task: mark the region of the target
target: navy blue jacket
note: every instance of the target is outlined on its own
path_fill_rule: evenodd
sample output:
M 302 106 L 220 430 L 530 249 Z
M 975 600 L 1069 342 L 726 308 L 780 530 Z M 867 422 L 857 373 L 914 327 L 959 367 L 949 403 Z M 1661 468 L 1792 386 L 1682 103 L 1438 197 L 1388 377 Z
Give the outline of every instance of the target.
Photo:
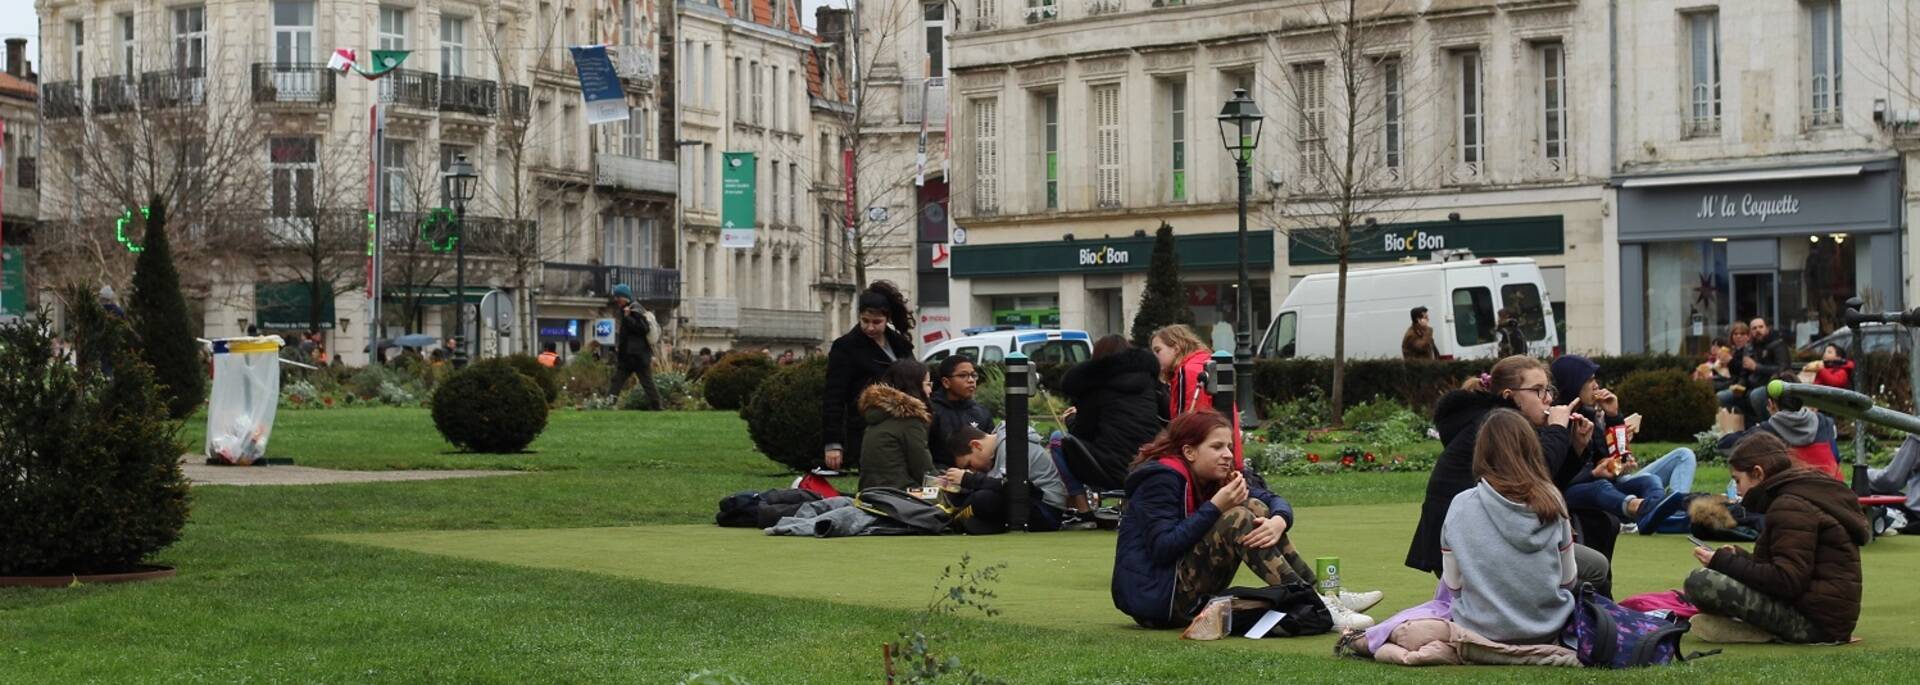
M 1209 532 L 1223 512 L 1210 501 L 1197 499 L 1192 514 L 1185 512 L 1189 481 L 1182 473 L 1155 460 L 1143 463 L 1128 475 L 1125 485 L 1128 499 L 1118 532 L 1111 588 L 1114 606 L 1148 628 L 1180 628 L 1190 621 L 1197 607 L 1173 607 L 1177 564 Z M 1287 521 L 1289 531 L 1293 530 L 1294 513 L 1288 501 L 1249 480 L 1249 498 L 1263 501 L 1271 511 Z

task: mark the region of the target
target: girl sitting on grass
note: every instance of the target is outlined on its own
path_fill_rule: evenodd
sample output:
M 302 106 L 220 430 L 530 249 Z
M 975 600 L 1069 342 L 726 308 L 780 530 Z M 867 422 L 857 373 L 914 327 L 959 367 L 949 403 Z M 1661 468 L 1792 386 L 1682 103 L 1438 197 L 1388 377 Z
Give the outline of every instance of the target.
M 1496 409 L 1481 423 L 1475 444 L 1471 469 L 1478 485 L 1453 497 L 1442 528 L 1442 580 L 1455 596 L 1452 606 L 1454 622 L 1493 641 L 1512 644 L 1543 644 L 1556 639 L 1575 607 L 1576 568 L 1572 527 L 1564 498 L 1549 476 L 1533 424 L 1512 409 Z
M 1219 413 L 1207 411 L 1182 414 L 1140 451 L 1126 480 L 1127 505 L 1119 526 L 1111 590 L 1116 607 L 1148 628 L 1179 628 L 1191 622 L 1208 598 L 1227 589 L 1241 563 L 1270 585 L 1315 581 L 1313 570 L 1294 549 L 1288 536 L 1295 514 L 1285 499 L 1249 482 L 1234 466 L 1230 421 Z M 1359 613 L 1380 601 L 1382 592 L 1346 593 L 1326 602 L 1338 629 L 1365 629 L 1374 621 Z

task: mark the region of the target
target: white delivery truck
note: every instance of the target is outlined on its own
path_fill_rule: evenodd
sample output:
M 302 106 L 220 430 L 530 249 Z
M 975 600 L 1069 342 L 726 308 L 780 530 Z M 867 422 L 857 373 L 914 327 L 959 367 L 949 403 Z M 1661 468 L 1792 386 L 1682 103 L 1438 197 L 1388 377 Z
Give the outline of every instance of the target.
M 1531 258 L 1473 258 L 1456 261 L 1431 262 L 1382 268 L 1350 270 L 1348 277 L 1346 355 L 1350 360 L 1400 358 L 1402 337 L 1411 322 L 1410 311 L 1417 307 L 1427 307 L 1439 355 L 1444 359 L 1494 358 L 1498 351 L 1497 323 L 1500 310 L 1511 307 L 1517 312 L 1532 355 L 1543 357 L 1560 354 L 1560 341 L 1540 269 Z M 1334 345 L 1337 273 L 1322 273 L 1305 277 L 1285 298 L 1263 338 L 1259 351 L 1260 358 L 1333 357 Z

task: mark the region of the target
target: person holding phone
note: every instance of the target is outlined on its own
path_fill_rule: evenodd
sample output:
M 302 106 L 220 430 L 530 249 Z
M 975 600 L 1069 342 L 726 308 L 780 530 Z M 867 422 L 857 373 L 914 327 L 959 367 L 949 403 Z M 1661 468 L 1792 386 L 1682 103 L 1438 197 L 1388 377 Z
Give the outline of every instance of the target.
M 1849 642 L 1859 617 L 1863 585 L 1859 547 L 1871 539 L 1871 529 L 1852 491 L 1843 483 L 1818 472 L 1795 466 L 1788 444 L 1770 433 L 1757 433 L 1736 444 L 1728 462 L 1745 507 L 1764 515 L 1763 527 L 1751 553 L 1729 545 L 1714 550 L 1697 541 L 1693 554 L 1704 568 L 1693 571 L 1684 582 L 1684 593 L 1703 613 L 1693 619 L 1693 634 L 1706 641 L 1765 641 L 1773 639 L 1794 643 Z M 1750 628 L 1765 632 L 1756 636 Z
M 1632 525 L 1643 535 L 1655 532 L 1660 521 L 1684 507 L 1686 494 L 1691 490 L 1698 461 L 1690 448 L 1676 448 L 1642 469 L 1624 443 L 1618 446 L 1625 452 L 1616 455 L 1606 439 L 1605 432 L 1625 425 L 1629 437 L 1638 431 L 1639 416 L 1622 416 L 1620 397 L 1599 385 L 1597 374 L 1600 365 L 1581 355 L 1564 355 L 1550 365 L 1558 395 L 1576 397 L 1581 401 L 1581 412 L 1597 427 L 1588 450 L 1588 467 L 1566 489 L 1566 504 L 1570 509 L 1604 511 Z
M 1533 427 L 1548 474 L 1556 488 L 1565 489 L 1584 468 L 1595 425 L 1578 411 L 1581 402 L 1577 396 L 1569 398 L 1566 404 L 1556 404 L 1556 393 L 1545 364 L 1535 358 L 1515 355 L 1498 360 L 1487 374 L 1468 380 L 1460 389 L 1447 393 L 1436 405 L 1433 418 L 1444 448 L 1429 477 L 1422 509 L 1405 563 L 1410 568 L 1438 575 L 1442 569 L 1442 529 L 1454 497 L 1478 485 L 1473 472 L 1473 457 L 1480 426 L 1495 409 L 1513 409 Z M 1584 545 L 1574 545 L 1579 577 L 1604 593 L 1610 590 L 1610 566 L 1606 556 Z

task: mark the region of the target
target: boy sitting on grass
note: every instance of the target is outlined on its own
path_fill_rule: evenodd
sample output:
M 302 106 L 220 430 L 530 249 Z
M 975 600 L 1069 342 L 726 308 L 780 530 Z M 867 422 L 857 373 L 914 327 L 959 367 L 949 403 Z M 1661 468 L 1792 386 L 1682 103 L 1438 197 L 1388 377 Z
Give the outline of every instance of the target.
M 947 470 L 943 479 L 949 490 L 957 486 L 960 493 L 955 502 L 971 513 L 958 518 L 957 525 L 968 534 L 981 535 L 1001 533 L 1007 531 L 1011 507 L 1011 495 L 1007 491 L 1006 468 L 1007 451 L 1004 425 L 990 435 L 963 423 L 949 439 L 949 449 L 954 458 L 955 467 Z M 1030 485 L 1029 510 L 1027 530 L 1037 532 L 1060 530 L 1068 519 L 1068 494 L 1043 437 L 1029 427 L 1025 451 Z

